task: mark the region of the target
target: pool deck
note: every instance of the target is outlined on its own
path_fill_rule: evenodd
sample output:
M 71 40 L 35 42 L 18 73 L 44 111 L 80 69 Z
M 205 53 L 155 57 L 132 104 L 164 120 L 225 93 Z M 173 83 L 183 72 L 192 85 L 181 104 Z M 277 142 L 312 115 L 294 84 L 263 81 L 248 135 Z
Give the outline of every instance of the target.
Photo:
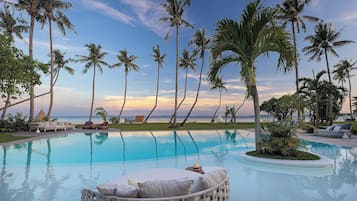
M 19 132 L 12 135 L 17 136 L 30 137 L 28 138 L 4 143 L 0 143 L 0 145 L 6 146 L 16 144 L 21 144 L 27 142 L 31 140 L 36 140 L 50 137 L 54 137 L 71 134 L 78 132 L 94 133 L 102 131 L 103 132 L 119 132 L 120 130 L 121 129 L 116 129 L 110 128 L 107 130 L 94 130 L 88 129 L 84 130 L 82 129 L 78 129 L 63 131 L 53 132 L 53 131 L 45 133 L 25 132 Z M 348 139 L 335 138 L 331 138 L 318 136 L 312 136 L 314 135 L 307 133 L 302 132 L 304 131 L 297 131 L 297 136 L 305 140 L 324 143 L 331 144 L 342 146 L 357 148 L 357 135 L 352 135 L 352 137 Z M 245 130 L 254 132 L 254 130 L 252 129 L 247 129 Z

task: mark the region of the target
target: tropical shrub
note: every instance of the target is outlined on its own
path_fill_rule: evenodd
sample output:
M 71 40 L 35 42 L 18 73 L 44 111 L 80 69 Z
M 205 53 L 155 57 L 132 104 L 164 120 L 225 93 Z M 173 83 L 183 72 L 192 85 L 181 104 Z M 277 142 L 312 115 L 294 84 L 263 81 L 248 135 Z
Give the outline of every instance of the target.
M 263 134 L 261 144 L 263 154 L 275 155 L 286 156 L 296 156 L 297 152 L 297 148 L 299 147 L 300 143 L 299 139 L 295 136 L 295 127 L 288 121 L 280 121 L 276 122 L 273 122 L 265 125 L 264 130 L 269 134 Z
M 8 132 L 13 131 L 22 131 L 29 130 L 29 126 L 26 120 L 27 117 L 22 115 L 22 113 L 16 113 L 15 115 L 9 114 L 7 119 L 5 120 L 0 120 L 0 131 Z
M 263 102 L 260 107 L 260 110 L 266 112 L 270 114 L 279 121 L 284 119 L 291 118 L 293 113 L 296 109 L 296 99 L 295 95 L 285 95 L 279 98 L 274 98 L 274 97 L 268 100 Z

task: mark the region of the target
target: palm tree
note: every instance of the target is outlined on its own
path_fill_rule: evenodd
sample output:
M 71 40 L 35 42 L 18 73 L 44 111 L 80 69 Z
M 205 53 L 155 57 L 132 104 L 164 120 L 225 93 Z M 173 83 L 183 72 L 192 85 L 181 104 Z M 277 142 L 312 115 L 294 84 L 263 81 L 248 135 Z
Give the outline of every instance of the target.
M 104 122 L 107 122 L 107 118 L 108 114 L 106 110 L 105 110 L 103 106 L 102 107 L 98 107 L 95 109 L 96 115 L 101 117 Z
M 340 79 L 339 80 L 343 82 L 346 78 L 348 79 L 349 87 L 349 106 L 351 118 L 351 120 L 354 119 L 352 109 L 352 103 L 351 84 L 351 77 L 353 76 L 351 73 L 352 71 L 357 69 L 356 65 L 357 63 L 357 61 L 353 62 L 352 60 L 343 59 L 345 60 L 341 60 L 340 63 L 339 63 L 335 65 L 336 71 L 335 69 L 334 73 L 337 72 L 339 76 L 344 75 L 344 77 L 340 77 Z
M 305 55 L 311 55 L 310 60 L 315 60 L 320 61 L 323 54 L 325 57 L 326 65 L 328 77 L 330 84 L 332 84 L 329 62 L 328 57 L 328 52 L 334 56 L 339 56 L 334 48 L 342 46 L 347 44 L 354 43 L 354 41 L 348 40 L 342 40 L 338 41 L 339 37 L 340 37 L 341 33 L 340 31 L 336 32 L 332 27 L 331 23 L 326 23 L 320 22 L 315 28 L 314 34 L 306 37 L 305 40 L 309 41 L 310 45 L 303 48 L 303 52 L 305 52 Z M 329 124 L 332 125 L 332 96 L 330 99 L 330 106 L 328 111 L 329 113 Z
M 125 48 L 124 50 L 120 50 L 118 55 L 117 56 L 118 61 L 119 59 L 119 63 L 112 65 L 112 67 L 119 67 L 123 65 L 124 66 L 125 78 L 124 98 L 123 104 L 120 111 L 118 118 L 118 124 L 120 121 L 121 115 L 126 102 L 127 86 L 127 80 L 128 72 L 134 70 L 132 71 L 137 71 L 139 70 L 139 66 L 134 63 L 135 61 L 138 57 L 137 57 L 133 55 L 128 56 L 127 50 Z
M 23 10 L 27 12 L 30 17 L 30 21 L 29 42 L 29 62 L 32 63 L 33 61 L 33 37 L 35 25 L 35 20 L 38 21 L 39 19 L 40 13 L 40 0 L 18 0 L 18 2 L 15 6 L 21 10 Z M 34 96 L 35 98 L 34 91 L 34 83 L 30 82 L 30 106 L 29 117 L 29 121 L 32 121 L 34 116 Z
M 298 59 L 296 37 L 296 28 L 298 34 L 300 31 L 300 27 L 305 33 L 306 31 L 306 27 L 303 19 L 306 19 L 314 22 L 318 21 L 318 18 L 311 16 L 300 16 L 300 15 L 303 11 L 306 5 L 310 3 L 312 1 L 310 0 L 284 0 L 284 1 L 281 8 L 282 14 L 281 18 L 285 21 L 284 25 L 287 23 L 291 23 L 291 32 L 293 37 L 294 53 L 295 70 L 296 82 L 296 91 L 300 90 L 299 89 L 299 83 L 298 78 L 299 80 L 298 63 Z M 298 120 L 300 120 L 301 112 L 302 111 L 298 110 Z M 298 103 L 299 105 L 299 101 L 298 99 Z
M 274 52 L 279 54 L 278 63 L 277 67 L 283 67 L 287 70 L 292 66 L 293 60 L 293 47 L 289 39 L 289 35 L 282 26 L 278 26 L 274 21 L 278 12 L 277 9 L 261 7 L 260 0 L 256 0 L 255 2 L 249 3 L 243 12 L 241 21 L 239 22 L 229 19 L 220 20 L 217 24 L 216 32 L 213 39 L 213 44 L 211 49 L 214 61 L 214 63 L 210 70 L 209 76 L 209 80 L 214 80 L 225 65 L 232 63 L 238 63 L 241 67 L 241 79 L 247 84 L 247 93 L 248 97 L 252 97 L 254 102 L 255 126 L 255 135 L 256 151 L 261 153 L 260 140 L 260 118 L 259 99 L 256 82 L 256 60 L 259 56 L 268 54 Z
M 13 34 L 18 37 L 18 38 L 23 39 L 22 34 L 23 32 L 27 32 L 28 30 L 27 22 L 22 18 L 20 16 L 15 19 L 13 13 L 10 12 L 9 7 L 8 5 L 4 4 L 4 9 L 0 11 L 0 30 L 3 30 L 4 33 L 10 37 L 13 42 Z
M 41 8 L 43 8 L 41 11 L 43 12 L 40 18 L 40 22 L 42 23 L 42 28 L 47 21 L 49 25 L 50 50 L 50 55 L 51 59 L 50 66 L 50 101 L 47 116 L 49 119 L 52 111 L 53 103 L 53 93 L 54 71 L 54 59 L 53 50 L 52 27 L 52 21 L 56 24 L 60 31 L 63 35 L 66 35 L 65 27 L 71 30 L 74 30 L 74 27 L 67 17 L 67 16 L 61 11 L 66 10 L 71 8 L 72 4 L 68 2 L 64 2 L 60 0 L 48 0 L 44 1 L 41 1 Z
M 210 40 L 207 38 L 205 29 L 201 29 L 203 30 L 199 30 L 194 34 L 193 39 L 191 42 L 190 40 L 190 44 L 194 44 L 195 46 L 196 51 L 200 52 L 201 63 L 201 67 L 200 72 L 198 86 L 196 95 L 195 100 L 192 106 L 183 122 L 182 121 L 181 126 L 183 126 L 189 117 L 190 115 L 197 103 L 201 85 L 203 68 L 204 67 L 205 51 L 207 50 L 208 46 Z
M 211 90 L 215 89 L 219 89 L 219 103 L 216 110 L 215 111 L 212 117 L 211 121 L 213 124 L 215 120 L 214 120 L 217 113 L 221 106 L 221 99 L 222 93 L 222 89 L 226 89 L 225 84 L 227 84 L 223 82 L 221 77 L 216 77 L 214 80 L 210 81 L 211 86 L 212 84 Z
M 85 65 L 83 71 L 82 71 L 84 74 L 87 73 L 90 68 L 93 67 L 92 91 L 91 107 L 89 115 L 89 121 L 90 123 L 92 119 L 93 107 L 94 104 L 95 82 L 97 68 L 100 73 L 104 72 L 102 66 L 110 66 L 106 61 L 105 63 L 104 58 L 107 54 L 107 52 L 102 52 L 102 46 L 91 43 L 92 44 L 87 44 L 86 43 L 85 48 L 86 46 L 89 52 L 88 56 L 82 55 L 75 55 L 78 57 L 77 62 L 85 63 Z
M 175 84 L 175 95 L 174 114 L 174 118 L 171 126 L 176 127 L 177 102 L 178 96 L 178 76 L 179 58 L 178 54 L 179 50 L 178 51 L 179 41 L 178 37 L 179 33 L 179 28 L 180 26 L 193 28 L 193 27 L 190 23 L 183 19 L 184 11 L 184 7 L 187 6 L 185 5 L 190 6 L 190 0 L 167 0 L 166 3 L 162 4 L 163 8 L 164 8 L 168 15 L 168 17 L 161 18 L 160 20 L 164 22 L 169 22 L 171 27 L 175 27 L 176 43 L 176 53 Z M 168 32 L 164 39 L 167 39 L 169 35 L 169 33 Z
M 70 58 L 65 59 L 65 53 L 62 53 L 60 50 L 56 49 L 53 52 L 54 57 L 54 61 L 53 61 L 55 66 L 54 71 L 54 75 L 53 88 L 57 82 L 59 75 L 62 69 L 69 73 L 71 75 L 75 74 L 74 73 L 74 69 L 72 67 L 68 66 L 68 63 L 72 62 L 74 60 Z
M 194 71 L 195 71 L 196 61 L 197 51 L 193 51 L 191 55 L 190 54 L 188 50 L 184 49 L 182 52 L 182 56 L 179 60 L 179 66 L 184 69 L 185 69 L 185 80 L 184 87 L 185 85 L 183 97 L 180 102 L 176 109 L 177 112 L 185 100 L 186 98 L 187 87 L 188 71 L 190 69 Z M 169 123 L 171 123 L 174 117 L 174 114 L 172 114 Z
M 162 65 L 166 56 L 166 54 L 161 55 L 160 48 L 160 46 L 158 45 L 155 47 L 153 47 L 153 55 L 154 60 L 157 64 L 157 70 L 158 68 L 157 75 L 157 80 L 156 95 L 155 104 L 154 106 L 145 119 L 143 123 L 147 123 L 147 121 L 150 117 L 152 113 L 153 113 L 157 106 L 158 100 L 159 83 L 160 73 L 160 68 L 162 68 Z

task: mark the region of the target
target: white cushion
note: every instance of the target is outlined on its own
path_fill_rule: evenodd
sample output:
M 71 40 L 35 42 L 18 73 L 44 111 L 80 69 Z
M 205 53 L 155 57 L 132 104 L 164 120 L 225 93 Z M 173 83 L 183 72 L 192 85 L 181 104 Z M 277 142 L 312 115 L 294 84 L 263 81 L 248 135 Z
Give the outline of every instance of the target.
M 340 125 L 336 125 L 333 130 L 334 131 L 340 131 L 341 127 Z
M 328 128 L 327 126 L 325 130 L 329 131 L 333 130 L 335 126 L 328 126 Z
M 222 182 L 227 176 L 227 170 L 225 169 L 218 169 L 205 173 L 202 177 L 202 190 L 204 190 L 212 187 Z
M 97 188 L 100 194 L 102 194 L 108 196 L 115 196 L 116 194 L 116 189 L 117 185 L 115 184 L 105 184 L 103 185 L 97 186 Z
M 116 187 L 116 191 L 115 196 L 121 197 L 132 198 L 137 198 L 138 196 L 138 189 L 136 187 L 129 185 L 119 185 Z
M 147 181 L 143 183 L 138 182 L 139 190 L 139 197 L 142 198 L 150 198 L 169 197 L 176 196 L 187 195 L 191 193 L 191 188 L 193 184 L 193 180 L 162 180 L 160 181 Z

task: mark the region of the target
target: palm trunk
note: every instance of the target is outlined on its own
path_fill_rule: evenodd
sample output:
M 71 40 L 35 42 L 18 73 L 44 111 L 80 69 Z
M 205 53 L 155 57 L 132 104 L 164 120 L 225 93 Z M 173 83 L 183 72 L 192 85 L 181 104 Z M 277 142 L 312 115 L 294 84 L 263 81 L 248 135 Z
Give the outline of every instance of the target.
M 188 72 L 188 68 L 186 68 L 185 84 L 184 93 L 184 95 L 182 99 L 177 107 L 177 110 L 179 110 L 179 109 L 183 103 L 186 98 L 187 86 Z M 170 123 L 172 122 L 174 115 L 172 115 L 169 122 Z
M 260 139 L 260 111 L 259 100 L 257 88 L 255 84 L 250 88 L 252 89 L 254 105 L 255 123 L 255 138 L 256 152 L 259 153 L 261 152 Z
M 33 39 L 34 27 L 35 23 L 34 22 L 35 18 L 32 14 L 31 17 L 30 25 L 29 42 L 29 61 L 32 66 L 33 56 Z M 30 89 L 29 93 L 30 97 L 30 104 L 29 119 L 30 123 L 33 119 L 34 117 L 34 85 L 31 81 L 30 85 Z M 35 4 L 33 0 L 32 3 L 32 9 L 34 9 Z
M 219 103 L 217 108 L 214 113 L 212 117 L 211 122 L 213 123 L 216 121 L 214 119 L 217 113 L 221 106 L 221 93 L 222 89 L 219 89 Z
M 352 121 L 354 119 L 352 111 L 352 102 L 351 87 L 351 83 L 350 76 L 349 72 L 347 73 L 349 84 L 349 106 L 351 118 Z
M 4 120 L 5 118 L 5 114 L 6 116 L 7 109 L 10 104 L 10 94 L 8 91 L 7 96 L 7 98 L 5 104 L 4 109 L 1 116 L 1 120 Z
M 124 99 L 123 104 L 120 111 L 118 118 L 118 123 L 120 123 L 120 120 L 122 112 L 126 103 L 127 86 L 127 78 L 128 72 L 129 71 L 125 70 L 125 84 L 124 95 Z
M 92 97 L 91 104 L 91 108 L 89 116 L 89 122 L 93 121 L 92 120 L 93 107 L 94 103 L 95 89 L 95 82 L 96 70 L 96 66 L 94 63 L 93 73 L 92 88 Z
M 150 112 L 147 116 L 143 123 L 147 123 L 148 120 L 155 109 L 156 109 L 158 101 L 159 84 L 160 72 L 160 64 L 158 63 L 157 79 L 156 95 L 155 104 L 151 111 Z
M 202 75 L 204 63 L 204 53 L 202 56 L 202 62 L 200 71 L 199 82 L 197 91 L 195 100 L 190 110 L 184 120 L 181 124 L 181 126 L 184 126 L 185 123 L 188 119 L 195 106 L 197 103 L 200 89 L 201 85 Z
M 295 74 L 296 78 L 295 82 L 296 86 L 296 92 L 298 96 L 297 104 L 298 106 L 297 110 L 298 114 L 298 120 L 299 122 L 301 117 L 300 104 L 300 97 L 298 93 L 299 89 L 299 76 L 298 67 L 297 52 L 296 35 L 295 30 L 295 26 L 294 22 L 291 22 L 292 28 L 294 50 L 294 54 L 295 70 Z
M 332 101 L 332 94 L 329 94 L 329 102 L 328 113 L 329 125 L 332 125 L 333 121 L 332 116 L 332 107 L 333 109 Z M 329 63 L 327 53 L 327 51 L 325 47 L 324 51 L 327 68 L 327 71 L 330 84 L 332 84 L 332 81 L 330 71 Z
M 179 64 L 178 59 L 178 42 L 179 44 L 178 35 L 178 25 L 176 25 L 176 65 L 175 69 L 176 67 L 175 82 L 175 99 L 174 108 L 174 112 L 173 117 L 174 115 L 173 121 L 171 125 L 171 127 L 177 127 L 176 123 L 177 119 L 177 107 L 178 91 L 178 62 Z
M 50 118 L 52 110 L 53 104 L 53 84 L 54 86 L 53 80 L 54 76 L 53 75 L 54 71 L 53 50 L 52 31 L 52 24 L 51 19 L 49 19 L 49 23 L 50 41 L 50 63 L 51 67 L 50 76 L 50 100 L 49 107 L 47 115 L 47 118 Z
M 21 101 L 8 105 L 7 109 L 8 108 L 25 102 L 30 101 L 30 98 L 28 98 L 26 99 Z M 47 92 L 39 95 L 34 96 L 34 99 L 40 97 L 44 96 L 49 94 L 51 92 Z M 5 107 L 1 107 L 3 108 L 0 108 L 0 111 L 5 109 Z

